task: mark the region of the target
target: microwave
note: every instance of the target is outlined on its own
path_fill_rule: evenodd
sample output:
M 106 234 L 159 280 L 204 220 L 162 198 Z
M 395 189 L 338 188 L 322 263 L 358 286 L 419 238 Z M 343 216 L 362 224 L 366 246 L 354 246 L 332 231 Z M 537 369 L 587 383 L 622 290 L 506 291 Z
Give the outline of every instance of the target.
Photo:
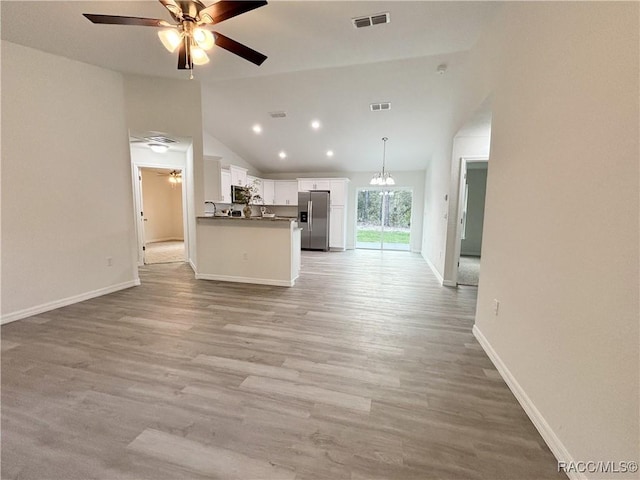
M 247 187 L 242 187 L 233 185 L 235 186 L 231 186 L 231 195 L 232 203 L 240 204 L 244 204 L 248 203 L 250 196 L 249 191 Z

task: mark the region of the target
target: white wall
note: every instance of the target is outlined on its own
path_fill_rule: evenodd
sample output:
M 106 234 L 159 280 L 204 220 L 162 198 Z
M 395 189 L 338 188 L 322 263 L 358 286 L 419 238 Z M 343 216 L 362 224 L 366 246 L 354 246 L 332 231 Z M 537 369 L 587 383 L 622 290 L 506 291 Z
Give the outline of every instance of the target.
M 444 269 L 447 228 L 447 222 L 449 215 L 449 203 L 451 195 L 449 190 L 451 149 L 450 142 L 443 141 L 441 146 L 434 154 L 428 164 L 423 178 L 424 186 L 423 228 L 422 247 L 421 251 L 422 255 L 429 264 L 439 280 L 443 280 L 442 273 Z
M 251 164 L 230 149 L 213 136 L 205 132 L 203 133 L 204 151 L 204 156 L 214 157 L 220 160 L 221 168 L 228 168 L 230 164 L 248 169 L 248 174 L 258 177 L 262 177 L 262 173 Z M 249 130 L 246 136 L 250 135 Z
M 132 131 L 158 131 L 166 134 L 192 138 L 193 142 L 186 154 L 187 163 L 183 172 L 183 186 L 186 190 L 188 216 L 187 221 L 190 263 L 197 267 L 195 217 L 204 213 L 204 180 L 202 121 L 202 109 L 199 82 L 192 80 L 173 80 L 131 75 L 124 75 L 127 126 Z
M 538 421 L 555 454 L 578 461 L 599 460 L 638 460 L 640 455 L 639 408 L 639 237 L 638 233 L 639 151 L 638 139 L 639 3 L 589 2 L 521 3 L 507 4 L 501 31 L 489 33 L 509 39 L 503 43 L 506 67 L 495 72 L 492 137 L 485 215 L 482 270 L 476 317 L 477 333 Z M 635 475 L 593 473 L 587 478 L 639 478 Z M 492 308 L 494 298 L 500 301 L 499 315 L 495 317 Z M 479 64 L 486 52 L 476 52 Z
M 171 240 L 183 240 L 182 189 L 182 184 L 173 184 L 169 182 L 169 177 L 165 175 L 158 175 L 157 171 L 142 168 L 142 189 L 145 221 L 144 226 L 144 236 L 145 242 L 153 242 Z
M 137 280 L 136 254 L 129 151 L 122 76 L 117 73 L 2 41 L 2 321 L 8 321 L 134 284 Z

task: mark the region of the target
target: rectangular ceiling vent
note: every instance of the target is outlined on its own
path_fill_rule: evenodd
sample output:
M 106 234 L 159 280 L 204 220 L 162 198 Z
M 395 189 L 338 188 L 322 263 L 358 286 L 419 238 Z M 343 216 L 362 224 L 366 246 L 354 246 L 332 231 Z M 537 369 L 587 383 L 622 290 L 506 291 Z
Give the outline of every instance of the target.
M 282 111 L 276 111 L 272 112 L 269 112 L 269 115 L 273 118 L 285 118 L 286 116 L 286 112 Z
M 145 138 L 146 140 L 164 144 L 168 144 L 177 143 L 177 141 L 166 136 L 160 135 L 156 135 L 152 136 L 146 136 Z
M 381 24 L 390 23 L 390 17 L 389 12 L 382 13 L 368 16 L 361 17 L 357 17 L 352 19 L 355 28 L 359 28 L 368 27 L 373 25 L 377 25 Z
M 391 106 L 390 102 L 383 102 L 381 103 L 374 103 L 370 104 L 370 107 L 371 111 L 381 111 L 390 110 Z

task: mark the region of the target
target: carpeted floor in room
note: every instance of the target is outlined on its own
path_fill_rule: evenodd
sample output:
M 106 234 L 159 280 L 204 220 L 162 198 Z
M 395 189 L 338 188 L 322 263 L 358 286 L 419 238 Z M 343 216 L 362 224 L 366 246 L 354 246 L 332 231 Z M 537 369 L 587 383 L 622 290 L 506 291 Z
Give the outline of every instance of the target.
M 460 256 L 457 281 L 458 285 L 478 286 L 479 282 L 480 268 L 480 257 L 466 256 Z
M 171 263 L 176 262 L 185 262 L 185 248 L 184 241 L 163 241 L 159 242 L 147 243 L 145 251 L 145 264 Z

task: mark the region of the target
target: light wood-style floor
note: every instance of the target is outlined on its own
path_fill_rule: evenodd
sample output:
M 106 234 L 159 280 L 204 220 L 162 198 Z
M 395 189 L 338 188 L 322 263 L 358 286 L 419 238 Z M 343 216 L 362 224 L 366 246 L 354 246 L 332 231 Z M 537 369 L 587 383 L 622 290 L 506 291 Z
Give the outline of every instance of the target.
M 441 288 L 419 254 L 357 250 L 340 253 L 303 252 L 303 271 L 295 287 L 287 288 L 197 281 L 184 263 L 143 267 L 140 286 L 2 326 L 2 478 L 7 479 L 395 479 L 539 479 L 564 478 L 556 472 L 556 461 L 472 335 L 476 294 L 474 287 Z

